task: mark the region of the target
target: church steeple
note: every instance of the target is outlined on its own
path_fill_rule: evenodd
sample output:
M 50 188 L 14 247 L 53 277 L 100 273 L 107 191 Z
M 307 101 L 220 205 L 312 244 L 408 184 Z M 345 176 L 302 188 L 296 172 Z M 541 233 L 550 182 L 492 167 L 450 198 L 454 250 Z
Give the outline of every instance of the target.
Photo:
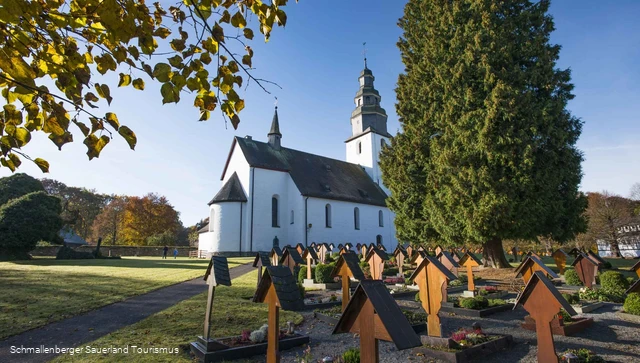
M 277 110 L 277 106 L 275 106 L 275 110 L 270 130 L 268 134 L 268 144 L 275 149 L 280 151 L 281 146 L 281 142 L 282 134 L 280 133 L 278 115 Z
M 352 133 L 352 137 L 363 133 L 371 127 L 371 131 L 379 133 L 382 135 L 388 135 L 387 130 L 387 115 L 385 110 L 380 106 L 381 96 L 374 86 L 374 77 L 371 70 L 367 68 L 367 59 L 364 57 L 364 68 L 361 72 L 359 78 L 360 87 L 356 94 L 354 101 L 356 107 L 351 116 Z

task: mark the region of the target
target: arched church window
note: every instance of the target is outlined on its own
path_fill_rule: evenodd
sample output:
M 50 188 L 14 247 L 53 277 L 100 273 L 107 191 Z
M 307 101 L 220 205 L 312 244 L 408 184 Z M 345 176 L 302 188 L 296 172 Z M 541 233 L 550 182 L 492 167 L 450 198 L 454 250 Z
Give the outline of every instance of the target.
M 290 219 L 290 224 L 294 224 L 294 212 L 295 211 L 291 210 Z
M 361 99 L 358 99 L 358 107 L 361 106 Z
M 273 195 L 272 200 L 272 227 L 279 227 L 278 212 L 278 197 Z
M 360 208 L 356 207 L 354 209 L 354 228 L 357 230 L 361 229 L 360 228 L 360 222 L 359 209 Z
M 379 225 L 380 227 L 384 227 L 384 220 L 383 211 L 381 210 L 380 209 L 378 214 L 379 220 Z
M 360 154 L 362 153 L 362 145 L 360 141 L 357 144 L 357 153 Z
M 386 140 L 385 139 L 381 139 L 381 146 L 383 149 L 386 145 L 387 146 Z
M 325 207 L 325 227 L 327 228 L 331 228 L 331 206 L 330 204 L 326 204 Z

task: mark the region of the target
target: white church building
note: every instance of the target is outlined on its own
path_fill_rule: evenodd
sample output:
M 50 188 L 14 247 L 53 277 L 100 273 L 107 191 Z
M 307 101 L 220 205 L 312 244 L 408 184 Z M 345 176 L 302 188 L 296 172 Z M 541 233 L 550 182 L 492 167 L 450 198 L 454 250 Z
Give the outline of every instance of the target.
M 378 164 L 380 151 L 388 142 L 386 111 L 380 106 L 381 96 L 374 87 L 374 76 L 366 66 L 359 76 L 360 87 L 355 97 L 356 107 L 351 116 L 352 135 L 346 140 L 346 162 L 284 147 L 276 108 L 267 142 L 257 141 L 250 136 L 234 138 L 221 176 L 222 187 L 209 203 L 209 225 L 201 229 L 199 236 L 199 249 L 202 253 L 215 252 L 247 253 L 257 251 L 269 251 L 276 244 L 280 247 L 301 243 L 304 247 L 312 243 L 356 244 L 382 243 L 389 250 L 396 247 L 394 215 L 386 206 L 385 201 L 389 192 L 382 183 L 380 169 Z

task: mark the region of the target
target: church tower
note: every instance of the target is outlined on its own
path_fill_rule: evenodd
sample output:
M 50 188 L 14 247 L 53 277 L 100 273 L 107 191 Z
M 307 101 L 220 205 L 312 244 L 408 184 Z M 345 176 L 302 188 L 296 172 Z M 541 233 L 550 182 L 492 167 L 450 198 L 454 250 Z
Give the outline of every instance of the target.
M 382 147 L 389 144 L 389 137 L 391 137 L 387 131 L 387 115 L 385 110 L 380 106 L 381 98 L 380 94 L 374 87 L 374 77 L 371 70 L 367 68 L 367 62 L 365 57 L 364 64 L 364 68 L 360 75 L 359 80 L 360 87 L 356 94 L 354 100 L 356 108 L 352 113 L 351 118 L 352 136 L 345 141 L 346 145 L 346 161 L 352 163 L 361 165 L 373 180 L 376 183 L 388 194 L 390 194 L 388 189 L 382 183 L 381 174 L 379 166 L 379 155 Z

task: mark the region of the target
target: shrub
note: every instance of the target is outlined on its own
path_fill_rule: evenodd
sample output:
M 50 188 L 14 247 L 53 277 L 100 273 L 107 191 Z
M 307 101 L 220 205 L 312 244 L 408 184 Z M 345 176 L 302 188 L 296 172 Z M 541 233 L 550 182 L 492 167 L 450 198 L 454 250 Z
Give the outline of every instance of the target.
M 579 291 L 579 298 L 583 300 L 592 301 L 598 301 L 598 292 L 596 289 L 588 288 L 584 288 Z
M 34 178 L 23 173 L 18 173 L 8 177 L 0 178 L 0 206 L 13 199 L 19 198 L 30 193 L 41 191 L 45 190 L 41 182 Z
M 415 294 L 414 299 L 415 302 L 419 302 L 421 301 L 419 292 Z
M 585 348 L 582 348 L 578 350 L 570 349 L 564 352 L 560 353 L 560 358 L 561 356 L 563 362 L 569 360 L 565 357 L 570 356 L 575 356 L 578 358 L 572 358 L 571 362 L 582 363 L 602 363 L 606 362 L 604 358 Z
M 579 298 L 578 294 L 576 294 L 562 293 L 563 298 L 570 304 L 574 304 L 578 303 L 580 298 Z
M 577 272 L 573 269 L 569 269 L 567 270 L 566 270 L 564 275 L 566 283 L 569 285 L 578 286 L 582 286 L 583 284 L 579 277 Z
M 389 267 L 383 270 L 383 275 L 386 276 L 395 276 L 397 275 L 399 271 L 398 267 Z
M 408 278 L 406 278 L 404 279 L 405 285 L 411 286 L 412 284 L 411 280 Z
M 630 293 L 627 297 L 624 302 L 623 308 L 626 313 L 637 315 L 640 315 L 640 293 Z
M 61 246 L 56 255 L 56 259 L 60 260 L 81 259 L 93 259 L 96 257 L 90 252 L 84 252 L 76 251 L 72 248 L 65 246 Z
M 359 349 L 355 348 L 351 348 L 343 353 L 342 360 L 343 358 L 344 363 L 360 363 L 360 353 Z
M 479 296 L 475 296 L 477 297 L 469 298 L 463 298 L 459 299 L 459 306 L 463 308 L 469 309 L 480 310 L 488 307 L 489 306 L 489 302 L 485 297 Z M 500 299 L 496 299 L 494 300 L 498 300 Z
M 632 277 L 628 277 L 626 278 L 628 285 L 629 283 L 629 286 L 633 285 L 635 281 L 636 280 Z
M 622 273 L 615 271 L 607 271 L 600 274 L 600 282 L 602 288 L 608 291 L 620 291 L 624 292 L 629 286 L 628 282 L 625 278 Z
M 506 304 L 506 301 L 502 299 L 488 299 L 488 307 L 501 306 Z
M 329 283 L 334 281 L 331 277 L 331 273 L 335 265 L 332 263 L 328 263 L 330 264 L 318 264 L 315 269 L 315 281 L 318 283 Z
M 62 210 L 59 198 L 49 195 L 43 191 L 28 194 L 10 201 L 0 207 L 0 256 L 11 259 L 29 259 L 28 252 L 34 249 L 37 243 L 42 240 L 52 242 L 59 240 L 57 234 L 62 226 L 62 220 L 60 216 Z
M 302 284 L 307 277 L 307 266 L 305 265 L 300 265 L 299 268 L 297 278 L 298 276 L 298 282 Z M 315 267 L 312 266 L 311 268 L 311 272 L 312 280 L 314 276 L 315 278 Z

